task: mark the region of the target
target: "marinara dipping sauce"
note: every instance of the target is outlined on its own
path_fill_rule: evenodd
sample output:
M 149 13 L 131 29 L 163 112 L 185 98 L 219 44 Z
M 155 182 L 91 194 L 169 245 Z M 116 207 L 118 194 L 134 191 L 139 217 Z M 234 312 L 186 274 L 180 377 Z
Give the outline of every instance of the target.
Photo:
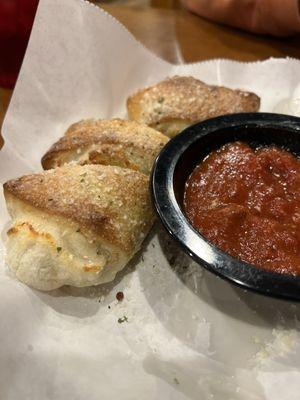
M 254 150 L 246 144 L 239 142 L 233 142 L 225 145 L 220 149 L 209 154 L 194 170 L 186 182 L 184 198 L 184 206 L 185 212 L 192 225 L 211 242 L 234 257 L 270 271 L 300 275 L 300 160 L 288 152 L 276 147 L 262 147 Z

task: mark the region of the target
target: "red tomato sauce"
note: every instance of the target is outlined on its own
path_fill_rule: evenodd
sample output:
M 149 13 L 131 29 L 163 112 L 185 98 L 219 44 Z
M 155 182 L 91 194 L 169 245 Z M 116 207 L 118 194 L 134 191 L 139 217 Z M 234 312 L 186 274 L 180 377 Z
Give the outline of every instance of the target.
M 192 225 L 211 242 L 234 257 L 257 266 L 271 271 L 296 275 L 300 274 L 300 160 L 288 152 L 276 147 L 264 147 L 253 150 L 246 144 L 240 142 L 228 143 L 218 150 L 211 153 L 196 167 L 186 182 L 184 198 L 184 206 L 185 212 Z

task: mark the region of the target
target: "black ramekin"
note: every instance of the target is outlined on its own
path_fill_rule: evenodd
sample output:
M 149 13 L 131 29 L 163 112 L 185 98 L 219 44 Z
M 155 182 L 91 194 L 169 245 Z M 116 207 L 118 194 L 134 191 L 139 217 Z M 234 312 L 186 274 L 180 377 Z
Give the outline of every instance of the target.
M 167 231 L 192 258 L 199 264 L 217 275 L 243 287 L 265 295 L 289 299 L 300 300 L 300 276 L 295 276 L 270 272 L 232 257 L 215 246 L 193 228 L 185 216 L 182 207 L 185 182 L 195 167 L 205 157 L 212 151 L 220 147 L 226 143 L 238 140 L 255 147 L 263 145 L 276 145 L 288 150 L 300 157 L 300 118 L 272 113 L 242 113 L 223 116 L 201 122 L 189 127 L 175 137 L 166 145 L 158 156 L 154 164 L 151 177 L 151 190 L 153 202 L 158 215 Z

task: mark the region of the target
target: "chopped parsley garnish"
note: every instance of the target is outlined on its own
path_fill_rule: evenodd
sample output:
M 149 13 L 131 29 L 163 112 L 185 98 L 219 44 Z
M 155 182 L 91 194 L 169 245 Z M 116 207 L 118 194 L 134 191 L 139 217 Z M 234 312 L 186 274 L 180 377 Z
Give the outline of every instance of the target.
M 159 97 L 158 100 L 159 103 L 163 103 L 165 99 L 164 97 Z
M 86 177 L 87 173 L 88 172 L 86 172 L 81 174 L 78 176 L 82 177 L 80 181 L 80 182 L 84 182 L 85 181 L 84 177 Z
M 128 322 L 128 320 L 127 316 L 124 316 L 118 319 L 118 323 L 121 323 L 119 324 L 126 322 Z
M 62 247 L 57 247 L 57 252 L 59 253 L 62 249 Z

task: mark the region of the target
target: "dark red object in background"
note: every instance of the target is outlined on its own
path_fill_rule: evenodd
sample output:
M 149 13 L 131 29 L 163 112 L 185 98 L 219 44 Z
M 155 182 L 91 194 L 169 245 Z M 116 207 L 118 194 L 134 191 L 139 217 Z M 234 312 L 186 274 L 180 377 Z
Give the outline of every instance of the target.
M 11 88 L 14 86 L 25 53 L 31 30 L 36 10 L 38 4 L 38 0 L 0 0 L 0 86 Z

